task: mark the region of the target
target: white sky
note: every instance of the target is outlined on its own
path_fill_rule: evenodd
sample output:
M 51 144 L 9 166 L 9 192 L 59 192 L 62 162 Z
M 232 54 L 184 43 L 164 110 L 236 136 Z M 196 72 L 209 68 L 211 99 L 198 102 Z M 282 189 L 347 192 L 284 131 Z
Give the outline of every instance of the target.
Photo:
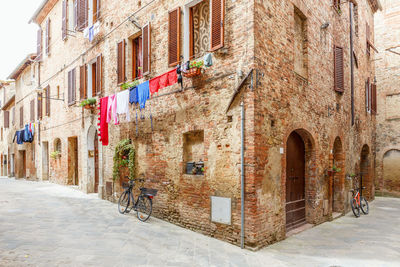
M 43 0 L 14 0 L 8 1 L 4 0 L 0 0 L 0 75 L 0 79 L 5 79 L 28 54 L 36 52 L 36 38 L 38 28 L 36 24 L 28 24 L 28 22 Z

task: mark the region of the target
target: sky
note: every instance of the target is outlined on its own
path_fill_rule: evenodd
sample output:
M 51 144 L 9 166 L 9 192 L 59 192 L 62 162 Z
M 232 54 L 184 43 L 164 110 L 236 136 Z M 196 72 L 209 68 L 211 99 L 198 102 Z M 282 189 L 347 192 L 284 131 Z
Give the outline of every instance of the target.
M 0 79 L 6 79 L 22 60 L 30 53 L 36 53 L 36 38 L 38 26 L 35 24 L 28 24 L 30 19 L 43 0 L 15 0 L 9 1 L 1 0 L 0 5 L 0 75 Z

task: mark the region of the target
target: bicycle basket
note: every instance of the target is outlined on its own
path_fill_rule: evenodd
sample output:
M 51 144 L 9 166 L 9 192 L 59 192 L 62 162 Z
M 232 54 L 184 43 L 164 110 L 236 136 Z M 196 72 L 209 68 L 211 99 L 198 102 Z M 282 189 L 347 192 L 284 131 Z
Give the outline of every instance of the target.
M 140 188 L 140 189 L 142 193 L 143 194 L 145 195 L 156 196 L 158 191 L 157 189 L 145 188 Z
M 129 183 L 123 182 L 122 185 L 123 188 L 126 189 L 130 187 Z

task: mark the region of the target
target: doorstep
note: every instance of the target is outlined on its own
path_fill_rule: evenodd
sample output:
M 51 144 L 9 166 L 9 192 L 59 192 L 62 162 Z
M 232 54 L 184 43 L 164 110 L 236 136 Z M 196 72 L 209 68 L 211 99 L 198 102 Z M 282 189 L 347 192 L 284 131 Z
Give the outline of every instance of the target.
M 313 226 L 314 228 L 314 224 L 311 224 L 308 223 L 304 224 L 296 228 L 292 229 L 286 233 L 286 238 L 290 237 L 291 236 L 299 233 L 312 228 Z
M 342 216 L 344 214 L 337 212 L 333 212 L 332 215 L 332 220 L 334 220 Z

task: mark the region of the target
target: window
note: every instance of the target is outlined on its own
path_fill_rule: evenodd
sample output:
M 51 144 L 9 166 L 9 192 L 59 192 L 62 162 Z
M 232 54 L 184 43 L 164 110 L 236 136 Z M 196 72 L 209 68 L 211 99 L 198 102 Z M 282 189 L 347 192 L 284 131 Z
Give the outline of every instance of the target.
M 400 94 L 396 93 L 398 94 L 390 94 L 386 95 L 385 103 L 386 119 L 386 120 L 399 119 L 400 117 L 400 111 L 399 107 L 400 99 Z
M 376 114 L 377 112 L 377 93 L 376 84 L 374 83 L 372 84 L 371 85 L 371 110 L 373 114 Z
M 138 37 L 130 40 L 132 49 L 131 59 L 132 65 L 131 63 L 132 69 L 132 80 L 134 80 L 142 77 L 143 75 L 143 71 L 142 52 L 142 37 L 140 36 Z
M 334 46 L 334 87 L 335 91 L 340 92 L 344 92 L 344 61 L 343 48 L 338 46 Z
M 30 121 L 33 122 L 34 122 L 35 118 L 34 110 L 35 106 L 35 102 L 36 101 L 32 100 L 30 102 Z
M 44 89 L 45 95 L 45 112 L 46 116 L 50 116 L 50 95 L 51 97 L 50 91 L 51 93 L 50 88 L 50 86 L 49 85 Z
M 77 1 L 78 0 L 68 0 L 67 15 L 67 24 L 68 24 L 67 28 L 67 32 L 70 31 L 74 31 L 76 26 L 76 14 L 75 5 Z
M 295 50 L 294 57 L 294 71 L 298 74 L 305 78 L 309 77 L 308 76 L 308 69 L 307 36 L 307 25 L 305 16 L 299 9 L 295 7 L 294 10 L 294 52 Z
M 341 11 L 341 0 L 333 0 L 333 6 L 335 9 L 336 10 L 339 12 Z
M 87 0 L 75 0 L 75 5 L 74 9 L 76 14 L 76 30 L 81 31 L 82 31 L 87 27 L 88 23 L 88 11 Z
M 49 54 L 50 56 L 50 39 L 51 41 L 50 32 L 50 18 L 48 18 L 46 22 L 45 43 L 45 49 L 47 57 Z
M 357 37 L 359 36 L 359 16 L 358 5 L 356 4 L 354 4 L 353 8 L 354 24 L 354 32 Z
M 9 111 L 4 111 L 4 128 L 9 128 Z
M 42 30 L 40 27 L 37 32 L 37 56 L 36 60 L 39 61 L 42 57 Z
M 208 51 L 214 51 L 223 47 L 224 45 L 224 30 L 225 0 L 208 0 L 204 1 L 198 0 L 193 0 L 185 5 L 184 10 L 184 61 L 201 56 Z M 175 65 L 172 63 L 180 62 L 180 8 L 169 12 L 169 66 Z
M 371 92 L 370 79 L 368 78 L 365 84 L 365 100 L 366 112 L 369 113 L 371 112 Z
M 64 41 L 67 37 L 68 23 L 68 19 L 67 15 L 68 11 L 67 12 L 68 6 L 67 0 L 63 0 L 62 5 L 62 38 Z
M 125 40 L 123 40 L 117 44 L 117 83 L 120 84 L 125 82 L 126 81 L 125 68 Z
M 42 95 L 40 92 L 37 97 L 37 119 L 40 120 L 42 119 Z
M 16 118 L 15 111 L 15 107 L 13 107 L 12 110 L 12 124 L 14 127 L 15 123 L 15 116 Z
M 24 127 L 24 123 L 23 112 L 23 106 L 21 106 L 20 109 L 20 126 L 21 128 Z
M 59 138 L 56 138 L 54 141 L 54 152 L 58 151 L 61 155 L 62 150 L 61 141 Z
M 3 127 L 1 127 L 1 141 L 3 141 Z
M 80 98 L 85 99 L 89 97 L 94 97 L 100 94 L 102 90 L 102 55 L 100 54 L 88 64 L 80 67 Z
M 76 78 L 75 69 L 72 69 L 72 70 L 68 72 L 68 105 L 72 105 L 75 104 L 76 98 Z

